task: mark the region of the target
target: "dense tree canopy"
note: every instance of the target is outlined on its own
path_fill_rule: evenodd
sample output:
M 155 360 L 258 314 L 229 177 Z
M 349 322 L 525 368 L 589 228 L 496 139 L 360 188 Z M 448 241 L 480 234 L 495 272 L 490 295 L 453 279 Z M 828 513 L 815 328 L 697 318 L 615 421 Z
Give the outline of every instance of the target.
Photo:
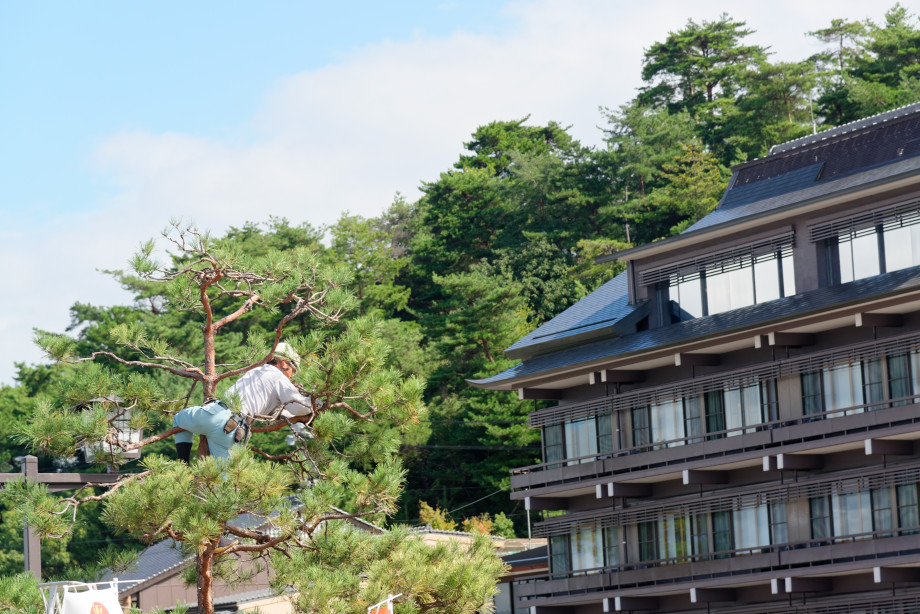
M 595 258 L 682 231 L 716 206 L 734 164 L 765 155 L 772 145 L 920 99 L 920 23 L 905 7 L 895 4 L 882 23 L 829 20 L 828 27 L 809 33 L 828 46 L 821 54 L 795 62 L 772 62 L 769 50 L 747 42 L 753 26 L 724 15 L 665 34 L 646 50 L 642 68 L 643 86 L 627 104 L 602 109 L 604 145 L 597 149 L 582 146 L 561 123 L 534 124 L 526 117 L 491 122 L 474 130 L 463 154 L 437 177 L 422 177 L 422 198 L 412 203 L 398 195 L 384 213 L 374 219 L 345 214 L 329 229 L 277 219 L 246 224 L 210 241 L 219 251 L 238 259 L 288 259 L 307 250 L 318 267 L 333 267 L 350 280 L 350 304 L 362 322 L 374 322 L 368 341 L 380 347 L 379 365 L 426 383 L 420 395 L 429 412 L 416 423 L 402 423 L 386 451 L 404 463 L 406 483 L 394 521 L 419 522 L 420 501 L 430 502 L 446 521 L 486 527 L 483 514 L 504 513 L 519 534 L 525 529 L 525 512 L 507 497 L 508 469 L 540 461 L 539 432 L 526 427 L 526 416 L 536 406 L 513 395 L 470 388 L 465 380 L 493 375 L 515 364 L 502 354 L 505 348 L 620 272 L 617 263 L 595 264 Z M 74 304 L 68 349 L 75 356 L 98 354 L 108 373 L 122 383 L 140 383 L 179 404 L 200 393 L 161 370 L 139 379 L 137 361 L 144 361 L 144 344 L 118 348 L 117 340 L 138 340 L 125 332 L 143 330 L 187 358 L 207 351 L 199 323 L 191 312 L 173 309 L 183 294 L 167 294 L 135 272 L 112 272 L 137 301 L 129 308 Z M 0 464 L 10 472 L 26 449 L 11 436 L 29 429 L 28 417 L 75 387 L 91 388 L 92 378 L 70 365 L 18 365 L 17 385 L 0 388 Z M 218 363 L 231 364 L 253 354 L 251 339 L 271 339 L 278 315 L 270 310 L 251 310 L 224 324 L 213 344 Z M 343 322 L 323 324 L 301 312 L 285 324 L 307 353 L 354 331 Z M 141 543 L 116 536 L 97 519 L 70 535 L 71 541 L 136 549 Z M 50 570 L 61 574 L 71 565 L 88 563 L 62 540 L 44 553 Z M 255 444 L 271 457 L 292 451 L 281 431 L 256 434 Z M 9 574 L 22 562 L 16 541 L 0 552 L 0 573 Z M 20 517 L 7 511 L 0 532 L 13 536 Z M 348 599 L 359 599 L 363 587 L 345 582 L 339 588 Z M 361 430 L 364 441 L 383 441 L 384 432 Z M 382 542 L 377 553 L 384 558 L 403 556 Z M 151 444 L 153 452 L 166 456 L 173 454 L 166 444 Z M 435 569 L 450 554 L 431 553 Z M 178 254 L 172 265 L 182 267 L 190 261 Z M 229 307 L 229 297 L 219 297 L 214 307 Z M 69 466 L 87 469 L 77 454 Z M 104 356 L 117 350 L 127 363 Z M 176 480 L 205 479 L 185 472 Z

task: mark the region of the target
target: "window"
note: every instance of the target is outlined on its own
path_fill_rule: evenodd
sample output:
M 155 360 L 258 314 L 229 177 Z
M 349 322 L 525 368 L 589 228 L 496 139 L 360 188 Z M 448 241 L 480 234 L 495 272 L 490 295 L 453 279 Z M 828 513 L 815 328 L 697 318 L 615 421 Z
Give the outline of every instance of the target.
M 837 265 L 836 277 L 832 269 L 832 277 L 841 283 L 845 283 L 888 272 L 892 272 L 920 264 L 920 218 L 914 216 L 910 219 L 897 217 L 887 220 L 883 223 L 856 230 L 848 230 L 835 237 L 827 240 L 832 266 Z
M 893 528 L 892 501 L 894 490 L 889 487 L 884 487 L 870 490 L 873 521 L 872 519 L 872 527 L 874 531 L 887 531 Z M 878 537 L 888 537 L 893 534 L 889 533 L 880 533 Z
M 734 255 L 716 263 L 707 265 L 704 270 L 685 274 L 671 275 L 668 291 L 672 304 L 672 321 L 684 321 L 707 315 L 712 315 L 788 296 L 795 294 L 793 264 L 791 250 L 780 250 L 754 255 L 749 253 Z
M 754 432 L 755 428 L 742 428 L 764 423 L 763 404 L 763 398 L 761 392 L 761 383 L 732 388 L 726 388 L 723 394 L 724 408 L 728 435 L 739 435 L 743 432 Z
M 646 446 L 651 443 L 651 429 L 649 415 L 649 411 L 647 407 L 640 407 L 631 410 L 632 433 L 633 447 L 639 447 Z
M 690 521 L 691 545 L 692 553 L 696 555 L 708 554 L 710 552 L 709 541 L 709 514 L 699 514 L 691 517 Z
M 785 502 L 771 503 L 769 507 L 770 525 L 771 544 L 783 544 L 788 543 L 788 528 Z
M 690 437 L 687 443 L 696 443 L 703 440 L 698 436 L 702 434 L 702 398 L 698 395 L 694 395 L 683 399 L 684 417 L 684 429 L 686 436 Z
M 847 536 L 860 535 L 861 539 L 868 539 L 872 535 L 861 535 L 872 532 L 872 513 L 870 493 L 865 491 L 839 493 L 832 497 L 833 535 Z
M 573 532 L 570 537 L 571 551 L 571 570 L 591 570 L 603 567 L 605 550 L 603 542 L 603 531 L 592 527 L 580 527 Z
M 734 511 L 733 515 L 734 525 L 734 547 L 739 550 L 743 550 L 747 553 L 760 553 L 760 547 L 770 545 L 770 525 L 767 505 L 760 505 L 755 507 L 745 508 Z
M 546 463 L 552 463 L 558 461 L 562 461 L 565 457 L 563 434 L 563 426 L 560 424 L 548 425 L 543 427 L 543 433 L 544 457 Z M 561 466 L 557 464 L 554 468 Z
M 683 407 L 682 399 L 677 399 L 656 403 L 650 405 L 651 425 L 651 436 L 653 442 L 669 442 L 657 447 L 671 447 L 683 445 L 684 430 Z
M 884 384 L 882 374 L 882 364 L 879 358 L 862 361 L 863 400 L 866 404 L 884 400 Z M 875 405 L 867 409 L 871 410 L 883 409 L 884 405 Z
M 493 596 L 494 614 L 514 614 L 512 596 L 511 583 L 506 582 L 502 582 L 497 585 L 497 593 Z
M 652 521 L 639 523 L 637 528 L 638 534 L 639 557 L 641 561 L 650 561 L 658 559 L 657 533 L 656 522 Z
M 580 460 L 570 461 L 566 464 L 577 464 L 583 462 L 591 462 L 598 451 L 597 446 L 597 435 L 595 417 L 590 417 L 564 422 L 565 446 L 565 458 Z
M 710 435 L 706 438 L 711 439 L 721 438 L 725 436 L 724 432 L 726 428 L 725 421 L 725 415 L 722 396 L 722 391 L 712 391 L 705 394 L 706 424 L 706 430 Z
M 561 424 L 543 426 L 543 446 L 545 463 L 561 462 L 567 459 L 578 459 L 565 463 L 569 465 L 585 462 L 592 462 L 597 454 L 614 450 L 612 422 L 612 417 L 610 413 L 567 421 Z
M 732 519 L 731 512 L 727 511 L 712 512 L 712 522 L 713 548 L 717 558 L 725 558 L 731 556 L 730 550 L 733 550 L 734 544 L 732 529 Z
M 898 525 L 901 529 L 900 534 L 914 534 L 920 531 L 917 527 L 920 526 L 920 511 L 918 511 L 918 493 L 916 484 L 909 484 L 897 486 Z
M 813 539 L 826 539 L 832 536 L 831 510 L 830 506 L 829 495 L 810 498 L 810 513 L 811 535 Z
M 549 540 L 550 552 L 550 569 L 553 574 L 563 574 L 571 570 L 571 561 L 569 551 L 569 534 L 551 536 Z M 554 577 L 566 577 L 558 575 Z
M 604 557 L 605 565 L 609 567 L 614 567 L 619 565 L 621 561 L 620 556 L 620 536 L 619 527 L 607 527 L 603 529 L 604 543 Z
M 896 355 L 888 356 L 887 363 L 889 394 L 889 398 L 894 399 L 905 399 L 893 402 L 892 405 L 900 405 L 909 404 L 911 401 L 905 398 L 912 396 L 911 375 L 910 363 L 907 354 L 900 354 Z
M 824 410 L 824 406 L 821 374 L 820 370 L 801 374 L 802 395 L 803 403 L 803 413 L 807 415 L 821 414 Z

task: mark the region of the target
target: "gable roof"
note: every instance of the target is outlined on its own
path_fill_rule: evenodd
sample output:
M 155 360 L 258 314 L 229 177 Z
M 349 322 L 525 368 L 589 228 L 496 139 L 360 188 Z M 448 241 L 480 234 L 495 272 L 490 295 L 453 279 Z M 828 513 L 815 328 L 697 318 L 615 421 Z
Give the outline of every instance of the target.
M 510 358 L 525 358 L 541 353 L 602 337 L 613 337 L 631 332 L 631 327 L 647 313 L 647 304 L 633 305 L 628 304 L 627 273 L 623 272 L 505 350 L 505 354 Z

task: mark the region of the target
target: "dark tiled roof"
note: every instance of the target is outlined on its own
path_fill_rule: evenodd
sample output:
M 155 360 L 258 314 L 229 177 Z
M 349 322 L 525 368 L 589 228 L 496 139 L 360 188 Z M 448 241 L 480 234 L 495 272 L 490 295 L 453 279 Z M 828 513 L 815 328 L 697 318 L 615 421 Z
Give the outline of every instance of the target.
M 759 184 L 751 184 L 748 189 L 759 189 L 762 199 L 749 202 L 744 198 L 740 198 L 739 202 L 729 201 L 731 190 L 726 195 L 722 202 L 732 202 L 728 207 L 718 207 L 711 213 L 686 230 L 685 234 L 736 221 L 740 219 L 796 206 L 809 200 L 859 188 L 906 173 L 914 173 L 920 169 L 920 154 L 906 159 L 902 158 L 827 182 L 813 182 L 809 188 L 802 179 L 812 172 L 810 167 L 797 171 L 785 184 L 785 177 L 775 182 L 768 183 L 764 181 L 759 183 L 766 184 L 761 191 Z M 684 235 L 679 235 L 667 241 L 679 242 Z M 784 189 L 791 185 L 795 185 L 799 188 L 792 192 Z
M 851 122 L 816 134 L 803 137 L 782 144 L 774 145 L 768 153 L 773 154 L 782 153 L 846 134 L 874 126 L 920 111 L 920 102 L 904 106 L 872 116 Z
M 473 385 L 489 388 L 517 378 L 528 377 L 634 353 L 733 331 L 781 319 L 789 318 L 859 300 L 920 288 L 920 266 L 872 277 L 836 286 L 824 288 L 723 313 L 635 333 L 621 337 L 587 344 L 574 348 L 535 357 L 492 377 L 479 380 L 467 380 Z
M 856 175 L 866 180 L 887 174 L 881 167 L 920 155 L 920 102 L 907 106 L 774 147 L 766 157 L 735 166 L 735 175 L 721 202 L 713 212 L 689 228 L 687 233 L 774 209 L 789 203 L 781 197 L 812 188 L 831 191 L 834 180 Z
M 502 556 L 503 561 L 512 567 L 512 571 L 516 567 L 520 567 L 534 564 L 547 563 L 547 546 L 544 545 L 536 548 Z
M 575 336 L 583 337 L 586 333 L 593 333 L 597 336 L 605 333 L 611 336 L 624 333 L 623 329 L 616 326 L 628 317 L 644 309 L 644 305 L 628 305 L 627 275 L 624 271 L 580 301 L 570 307 L 505 350 L 506 355 L 510 358 L 522 358 L 537 353 L 537 350 L 550 346 L 555 342 Z

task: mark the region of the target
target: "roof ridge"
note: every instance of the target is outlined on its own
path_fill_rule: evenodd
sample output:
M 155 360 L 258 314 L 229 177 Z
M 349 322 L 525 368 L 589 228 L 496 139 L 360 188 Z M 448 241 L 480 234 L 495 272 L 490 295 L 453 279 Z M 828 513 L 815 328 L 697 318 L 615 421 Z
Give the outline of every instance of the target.
M 870 116 L 856 120 L 810 135 L 803 136 L 784 143 L 773 145 L 770 149 L 767 157 L 771 155 L 788 152 L 801 147 L 839 136 L 881 123 L 887 122 L 920 111 L 920 101 L 918 101 Z

